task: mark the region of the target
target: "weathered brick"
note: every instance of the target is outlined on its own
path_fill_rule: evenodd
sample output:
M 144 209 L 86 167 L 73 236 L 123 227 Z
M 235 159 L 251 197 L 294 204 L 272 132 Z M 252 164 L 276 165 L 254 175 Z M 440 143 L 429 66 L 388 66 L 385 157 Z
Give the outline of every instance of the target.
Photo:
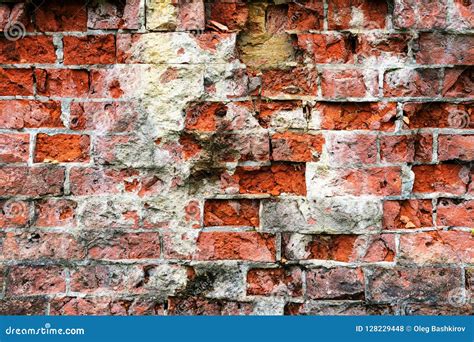
M 259 194 L 270 194 L 276 196 L 282 193 L 290 193 L 298 195 L 306 195 L 305 170 L 305 165 L 296 163 L 275 163 L 271 166 L 257 167 L 238 167 L 233 177 L 239 185 L 239 189 L 240 193 Z
M 42 134 L 38 134 L 36 138 L 35 162 L 48 162 L 52 163 L 61 162 L 85 162 L 89 161 L 90 137 L 86 135 L 81 135 L 59 134 L 54 135 Z
M 74 235 L 63 233 L 51 233 L 38 230 L 33 232 L 15 233 L 7 233 L 3 240 L 2 259 L 7 260 L 42 260 L 46 259 L 65 260 L 79 260 L 84 258 L 86 254 L 84 248 Z
M 415 228 L 432 227 L 433 223 L 432 214 L 433 210 L 431 200 L 405 200 L 397 201 L 384 201 L 383 208 L 384 213 L 383 216 L 383 225 L 384 229 L 406 229 Z
M 0 127 L 8 129 L 36 128 L 45 127 L 51 128 L 56 127 L 64 127 L 61 118 L 61 106 L 59 102 L 53 101 L 39 102 L 41 101 L 15 100 L 8 100 L 4 101 L 0 101 Z
M 385 234 L 364 236 L 360 235 L 327 235 L 323 234 L 319 235 L 284 234 L 282 241 L 282 255 L 285 259 L 294 260 L 330 260 L 344 262 L 370 262 L 393 261 L 395 256 L 395 242 L 394 235 Z
M 474 64 L 474 52 L 471 47 L 472 47 L 474 39 L 474 35 L 453 35 L 436 32 L 434 33 L 420 33 L 418 43 L 418 50 L 415 55 L 417 62 L 421 64 L 451 64 L 470 65 Z
M 407 34 L 396 34 L 374 33 L 369 33 L 365 34 L 357 34 L 355 52 L 359 62 L 366 62 L 379 61 L 388 64 L 405 63 L 408 59 L 409 45 L 411 38 L 411 36 Z
M 64 173 L 64 169 L 55 167 L 0 167 L 0 196 L 10 196 L 19 195 L 30 196 L 59 195 L 63 194 Z
M 77 69 L 72 70 L 64 69 L 35 69 L 35 76 L 37 84 L 37 90 L 38 94 L 45 96 L 74 97 L 87 97 L 89 90 L 89 71 Z
M 413 192 L 418 193 L 433 193 L 438 192 L 462 195 L 466 192 L 469 176 L 469 171 L 461 165 L 457 164 L 440 164 L 438 165 L 421 165 L 413 166 L 412 170 L 415 174 L 415 178 L 413 188 Z
M 240 302 L 224 300 L 193 297 L 181 298 L 183 297 L 170 297 L 168 301 L 168 315 L 211 315 L 215 316 L 219 315 L 250 315 L 253 311 L 253 304 L 249 302 Z
M 438 69 L 412 69 L 402 68 L 398 69 L 388 70 L 384 76 L 384 95 L 390 97 L 433 97 L 438 95 L 439 90 L 438 90 L 440 82 L 440 74 Z
M 64 64 L 68 65 L 87 64 L 113 64 L 116 60 L 115 53 L 116 49 L 115 44 L 115 37 L 112 35 L 96 35 L 92 36 L 81 37 L 71 36 L 66 36 L 63 38 L 64 50 Z
M 444 74 L 444 79 L 443 84 L 442 95 L 446 97 L 450 97 L 473 98 L 474 94 L 473 88 L 474 84 L 474 67 L 461 67 L 449 68 L 445 69 Z
M 35 225 L 41 227 L 52 227 L 75 226 L 75 212 L 77 207 L 77 203 L 75 201 L 66 199 L 43 199 L 35 202 L 35 210 L 36 216 Z
M 472 228 L 474 225 L 474 201 L 470 200 L 460 200 L 445 198 L 439 200 L 437 211 L 437 224 L 443 226 L 463 226 Z
M 293 97 L 298 96 L 316 96 L 318 88 L 318 75 L 316 70 L 307 68 L 297 67 L 286 70 L 287 69 L 271 69 L 263 71 L 262 78 L 262 96 L 269 97 L 282 97 L 289 96 Z
M 288 3 L 288 19 L 287 26 L 288 30 L 306 31 L 309 30 L 319 30 L 323 28 L 324 14 L 324 6 L 323 1 L 319 0 L 308 0 L 310 1 L 292 2 Z
M 248 5 L 243 1 L 217 1 L 215 2 L 206 2 L 206 5 L 209 11 L 209 15 L 207 19 L 214 21 L 226 26 L 228 29 L 233 30 L 240 29 L 244 28 L 248 18 Z
M 318 129 L 319 128 L 329 130 L 370 130 L 393 131 L 396 114 L 396 103 L 390 103 L 365 102 L 355 103 L 340 103 L 318 102 L 312 112 L 312 121 L 318 122 L 312 128 Z
M 364 279 L 362 270 L 357 268 L 351 268 L 338 267 L 334 268 L 319 268 L 308 270 L 306 274 L 306 285 L 308 298 L 313 299 L 346 299 L 357 300 L 364 299 Z
M 328 28 L 337 30 L 342 29 L 383 29 L 386 25 L 386 17 L 388 13 L 388 4 L 384 1 L 378 0 L 374 1 L 362 0 L 332 0 L 328 2 Z
M 300 133 L 286 132 L 284 133 L 277 133 L 271 136 L 272 156 L 272 160 L 279 161 L 305 162 L 318 161 L 323 149 L 324 139 L 323 135 L 316 135 Z
M 414 268 L 400 267 L 394 268 L 378 268 L 366 270 L 366 276 L 368 280 L 367 287 L 370 302 L 386 302 L 396 298 L 401 301 L 415 302 L 434 303 L 438 305 L 442 303 L 447 303 L 450 291 L 461 287 L 461 270 L 456 268 L 444 268 L 422 267 Z M 428 279 L 432 281 L 425 281 Z
M 65 292 L 66 288 L 65 275 L 65 271 L 63 267 L 55 266 L 13 266 L 8 270 L 7 281 L 7 287 L 6 291 L 8 295 L 33 295 L 56 294 Z
M 139 29 L 141 24 L 139 23 L 141 5 L 139 0 L 126 0 L 118 3 L 110 0 L 103 1 L 99 0 L 95 0 L 88 4 L 88 27 L 94 29 Z
M 428 134 L 418 134 L 414 135 L 384 136 L 380 138 L 380 150 L 381 160 L 385 162 L 390 162 L 399 163 L 404 162 L 408 163 L 419 162 L 429 162 L 432 160 L 433 142 L 433 137 Z
M 474 257 L 474 238 L 470 232 L 458 231 L 433 231 L 413 234 L 402 234 L 400 238 L 399 247 L 400 252 L 399 257 L 399 263 L 411 263 L 427 265 L 428 264 L 446 264 L 450 263 L 454 264 L 465 263 L 469 263 Z
M 432 127 L 435 128 L 445 128 L 468 129 L 474 127 L 474 107 L 472 103 L 463 103 L 455 104 L 435 102 L 428 102 L 426 103 L 407 103 L 403 106 L 405 121 L 405 126 L 411 129 L 418 128 Z
M 29 155 L 29 134 L 0 134 L 0 146 L 2 146 L 0 149 L 0 162 L 5 163 L 23 163 L 28 161 Z
M 255 200 L 247 200 L 206 200 L 204 208 L 204 226 L 250 226 L 259 227 L 259 201 Z
M 75 195 L 108 194 L 106 193 L 113 194 L 123 191 L 127 191 L 127 184 L 133 184 L 133 180 L 136 179 L 137 173 L 133 170 L 119 170 L 111 169 L 89 168 L 77 168 L 75 167 L 71 169 L 70 178 L 70 183 L 71 193 Z
M 298 297 L 302 295 L 302 273 L 300 269 L 296 267 L 290 267 L 292 268 L 262 269 L 251 269 L 247 274 L 247 295 L 261 295 L 265 296 L 276 295 L 287 295 L 293 297 Z
M 446 27 L 447 0 L 433 1 L 398 0 L 394 0 L 394 6 L 393 20 L 395 28 L 404 29 L 442 29 Z
M 374 164 L 377 160 L 377 136 L 373 135 L 355 134 L 330 134 L 327 139 L 326 147 L 329 163 L 333 165 L 345 165 L 354 163 L 365 164 Z
M 450 28 L 459 29 L 472 29 L 474 26 L 474 19 L 472 15 L 474 11 L 474 5 L 471 1 L 459 0 L 454 0 L 454 5 L 450 14 L 451 15 L 449 25 Z
M 322 303 L 319 301 L 307 301 L 303 303 L 288 303 L 285 307 L 285 315 L 328 315 L 332 316 L 339 315 L 393 315 L 395 311 L 390 305 L 371 305 L 351 302 L 333 303 Z
M 25 201 L 17 200 L 9 199 L 11 200 L 4 200 L 0 201 L 0 228 L 19 227 L 23 227 L 27 226 L 30 222 L 30 203 Z
M 22 95 L 24 96 L 33 95 L 33 73 L 31 69 L 12 69 L 0 68 L 0 96 L 15 96 Z
M 137 128 L 138 110 L 136 103 L 132 102 L 72 102 L 70 108 L 70 127 L 75 130 L 96 130 L 102 132 L 126 132 L 133 131 Z
M 88 240 L 88 256 L 92 259 L 96 259 L 119 260 L 123 259 L 127 260 L 140 259 L 156 259 L 160 257 L 160 241 L 158 233 L 116 233 L 93 239 Z
M 15 299 L 11 298 L 5 299 L 0 300 L 0 315 L 45 315 L 46 313 L 47 301 L 45 297 L 31 297 L 29 298 L 21 298 Z
M 35 26 L 38 31 L 47 32 L 74 31 L 87 31 L 87 13 L 86 0 L 73 1 L 47 0 L 42 2 L 35 12 Z
M 377 96 L 378 94 L 377 73 L 373 70 L 367 69 L 363 71 L 358 69 L 330 70 L 326 69 L 322 71 L 321 80 L 322 95 L 326 98 L 341 98 L 352 97 L 359 98 Z
M 352 53 L 348 37 L 347 35 L 336 33 L 329 34 L 297 34 L 297 40 L 298 47 L 305 51 L 315 63 L 347 63 L 352 61 Z
M 246 232 L 202 232 L 199 236 L 197 243 L 198 250 L 194 258 L 198 260 L 240 260 L 263 261 L 268 262 L 275 261 L 276 245 L 275 236 L 266 233 Z
M 438 139 L 438 159 L 441 161 L 457 160 L 468 161 L 474 160 L 474 135 L 440 135 Z
M 311 175 L 311 187 L 320 194 L 324 196 L 334 196 L 353 195 L 357 196 L 364 195 L 389 196 L 394 195 L 400 195 L 401 191 L 401 169 L 398 167 L 371 167 L 360 169 L 355 168 L 321 169 L 317 169 Z
M 0 63 L 5 64 L 41 63 L 54 63 L 56 59 L 55 49 L 52 37 L 42 36 L 27 36 L 22 39 L 14 41 L 10 41 L 5 38 L 0 38 Z

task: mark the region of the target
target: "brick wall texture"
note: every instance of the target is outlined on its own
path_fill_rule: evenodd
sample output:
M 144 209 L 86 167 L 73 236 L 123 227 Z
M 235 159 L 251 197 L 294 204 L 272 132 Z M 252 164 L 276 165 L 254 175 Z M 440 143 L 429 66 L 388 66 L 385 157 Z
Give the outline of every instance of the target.
M 474 3 L 470 0 L 301 0 L 297 1 L 105 0 L 34 1 L 0 3 L 0 178 L 0 314 L 103 315 L 212 315 L 473 314 L 470 290 L 474 285 Z

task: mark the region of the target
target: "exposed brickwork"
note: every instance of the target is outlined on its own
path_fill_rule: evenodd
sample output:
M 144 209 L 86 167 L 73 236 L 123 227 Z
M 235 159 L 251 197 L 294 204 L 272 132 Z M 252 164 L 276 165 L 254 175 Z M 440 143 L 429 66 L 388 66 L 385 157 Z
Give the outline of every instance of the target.
M 364 0 L 213 1 L 137 0 L 48 0 L 40 2 L 20 1 L 0 3 L 0 169 L 0 315 L 32 314 L 73 315 L 369 315 L 472 315 L 474 277 L 474 26 L 472 1 Z M 14 22 L 23 24 L 25 37 L 13 37 L 8 30 Z

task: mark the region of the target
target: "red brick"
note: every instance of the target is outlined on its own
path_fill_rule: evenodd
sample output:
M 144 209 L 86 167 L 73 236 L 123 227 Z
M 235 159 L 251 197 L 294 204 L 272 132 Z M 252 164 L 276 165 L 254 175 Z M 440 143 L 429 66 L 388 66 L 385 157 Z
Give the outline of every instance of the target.
M 393 16 L 394 26 L 401 29 L 441 29 L 446 27 L 446 22 L 447 4 L 446 0 L 430 1 L 402 0 L 395 0 L 395 4 Z
M 32 297 L 28 298 L 12 298 L 4 299 L 0 300 L 0 315 L 45 315 L 46 313 L 47 301 L 45 297 Z
M 218 1 L 214 2 L 206 2 L 209 12 L 209 17 L 207 17 L 208 21 L 210 20 L 215 21 L 221 24 L 226 26 L 228 29 L 233 30 L 243 29 L 247 22 L 249 10 L 248 9 L 248 5 L 243 1 Z
M 63 38 L 64 50 L 64 64 L 68 65 L 95 64 L 112 64 L 116 62 L 116 58 L 115 53 L 116 49 L 115 44 L 115 39 L 114 35 L 95 35 L 93 36 L 80 37 L 72 36 L 66 36 Z
M 89 293 L 95 294 L 96 293 L 113 292 L 114 294 L 121 293 L 138 293 L 143 289 L 145 274 L 146 271 L 139 265 L 128 266 L 114 265 L 96 265 L 94 266 L 85 266 L 76 268 L 71 275 L 71 288 L 72 292 Z
M 90 137 L 85 135 L 58 134 L 54 135 L 42 134 L 38 134 L 36 139 L 35 162 L 85 162 L 89 161 Z
M 446 97 L 450 97 L 471 98 L 474 96 L 474 67 L 458 67 L 456 68 L 449 68 L 445 69 L 444 79 L 443 86 L 442 95 Z
M 204 208 L 204 226 L 248 226 L 259 227 L 259 200 L 248 200 L 244 199 L 242 200 L 206 200 Z
M 363 195 L 386 196 L 401 195 L 401 169 L 398 167 L 368 167 L 370 168 L 358 169 L 349 168 L 345 169 L 337 169 L 332 171 L 326 175 L 322 174 L 316 176 L 313 180 L 315 183 L 315 189 L 319 189 L 331 194 L 331 196 L 340 196 L 351 195 L 358 196 Z M 323 178 L 324 176 L 328 179 Z
M 32 28 L 30 16 L 29 9 L 26 3 L 19 3 L 21 2 L 14 3 L 5 1 L 0 4 L 0 30 L 4 30 L 7 28 L 11 27 L 11 24 L 16 23 L 21 23 L 25 28 L 27 32 L 31 32 Z M 10 32 L 12 31 L 10 28 Z M 16 37 L 15 35 L 12 36 Z
M 116 233 L 116 234 L 99 239 L 91 240 L 88 243 L 88 256 L 92 259 L 122 260 L 145 259 L 156 259 L 160 257 L 160 241 L 158 233 Z
M 97 130 L 103 132 L 128 132 L 133 131 L 137 128 L 138 112 L 138 108 L 136 103 L 132 102 L 72 102 L 70 109 L 70 128 L 76 130 Z
M 323 29 L 324 13 L 324 6 L 323 1 L 319 0 L 307 0 L 309 1 L 290 2 L 288 5 L 288 16 L 287 29 L 290 30 L 304 31 L 311 30 L 319 30 Z
M 326 147 L 329 162 L 334 165 L 346 165 L 349 163 L 373 164 L 377 162 L 377 135 L 351 134 L 338 135 L 332 134 L 328 136 Z
M 282 254 L 285 259 L 292 260 L 329 260 L 343 262 L 370 262 L 393 261 L 395 256 L 395 240 L 394 235 L 385 234 L 364 236 L 354 235 L 327 235 L 323 234 L 319 235 L 296 235 L 284 234 L 282 241 L 283 250 Z
M 205 17 L 205 6 L 203 0 L 184 2 L 179 4 L 178 20 L 179 22 L 178 26 L 178 30 L 182 30 L 186 31 L 193 30 L 204 30 L 206 18 Z
M 107 0 L 103 1 L 95 1 L 88 5 L 88 27 L 94 29 L 100 29 L 104 30 L 115 29 L 139 29 L 140 27 L 139 19 L 140 13 L 140 0 L 126 0 L 118 3 L 112 0 Z
M 400 163 L 403 162 L 409 163 L 418 162 L 430 162 L 432 159 L 433 143 L 433 139 L 432 135 L 426 134 L 418 134 L 414 135 L 384 136 L 380 138 L 380 147 L 381 161 L 386 162 Z
M 39 101 L 17 100 L 10 100 L 6 101 L 0 101 L 0 128 L 14 129 L 31 128 L 38 128 L 42 127 L 55 128 L 64 127 L 61 118 L 61 104 L 56 101 L 49 101 L 43 102 Z
M 474 13 L 474 4 L 472 1 L 460 0 L 454 0 L 454 5 L 452 9 L 450 26 L 454 28 L 461 29 L 465 28 L 470 29 L 474 28 L 474 16 L 471 14 Z
M 218 299 L 211 299 L 195 297 L 188 297 L 184 298 L 180 297 L 169 297 L 168 302 L 168 315 L 191 315 L 195 316 L 210 315 L 214 316 L 229 315 L 233 316 L 238 315 L 249 315 L 253 313 L 253 304 L 249 302 L 241 302 Z
M 418 50 L 415 55 L 416 61 L 420 64 L 451 64 L 470 65 L 474 64 L 474 51 L 472 47 L 474 43 L 474 35 L 453 35 L 436 32 L 437 33 L 420 33 L 418 43 Z
M 318 88 L 317 82 L 318 78 L 317 71 L 314 69 L 297 67 L 286 70 L 284 69 L 271 69 L 262 72 L 262 96 L 267 97 L 290 96 L 316 96 Z
M 387 63 L 406 62 L 408 57 L 408 53 L 409 49 L 408 45 L 412 37 L 407 34 L 395 34 L 373 33 L 366 34 L 361 34 L 357 35 L 356 46 L 356 52 L 359 62 L 370 61 L 374 60 Z
M 470 232 L 462 231 L 432 231 L 413 234 L 402 234 L 400 237 L 400 243 L 399 247 L 400 251 L 399 260 L 401 263 L 430 264 L 445 264 L 450 263 L 455 264 L 471 262 L 474 258 L 474 237 Z
M 444 226 L 460 226 L 474 228 L 474 200 L 468 200 L 444 199 L 440 199 L 438 204 L 437 211 L 437 224 Z
M 384 95 L 390 97 L 402 97 L 406 96 L 411 97 L 434 97 L 439 93 L 440 75 L 439 69 L 407 69 L 402 68 L 386 71 L 384 77 Z
M 35 203 L 36 218 L 35 225 L 41 227 L 54 227 L 75 226 L 75 212 L 77 207 L 77 203 L 75 201 L 66 199 L 43 199 Z
M 12 232 L 7 233 L 3 241 L 2 258 L 6 260 L 41 260 L 48 259 L 77 260 L 85 258 L 85 249 L 72 234 L 58 233 L 51 233 L 38 230 L 33 232 L 14 233 Z
M 18 200 L 2 200 L 0 203 L 0 228 L 21 227 L 26 227 L 30 222 L 30 208 L 31 206 L 29 202 Z
M 333 33 L 329 34 L 297 34 L 297 41 L 298 47 L 304 50 L 311 58 L 316 63 L 347 63 L 352 61 L 352 53 L 348 38 L 348 36 L 340 33 Z
M 324 143 L 324 137 L 321 135 L 315 135 L 303 133 L 284 132 L 286 133 L 277 133 L 271 136 L 272 154 L 272 159 L 276 161 L 282 161 L 305 162 L 318 161 L 321 155 Z
M 24 38 L 15 41 L 11 41 L 4 38 L 0 38 L 0 63 L 5 64 L 38 63 L 56 63 L 56 58 L 55 49 L 52 37 L 42 36 L 25 36 Z
M 234 176 L 239 185 L 239 189 L 240 193 L 259 194 L 270 194 L 276 196 L 282 193 L 291 193 L 297 195 L 306 195 L 305 172 L 305 164 L 275 163 L 270 166 L 266 166 L 258 168 L 246 167 L 238 167 Z
M 16 96 L 21 95 L 26 96 L 33 95 L 33 73 L 31 69 L 10 69 L 0 68 L 0 96 Z
M 440 161 L 457 160 L 462 160 L 468 162 L 474 160 L 474 135 L 440 135 L 438 139 L 438 158 Z
M 29 134 L 0 134 L 0 163 L 16 163 L 27 162 L 29 157 Z
M 379 103 L 373 102 L 351 103 L 340 103 L 318 102 L 314 108 L 312 115 L 319 115 L 321 123 L 321 129 L 332 130 L 370 130 L 393 131 L 395 127 L 394 122 L 396 118 L 396 103 Z
M 64 174 L 64 169 L 55 167 L 0 167 L 0 196 L 9 196 L 20 195 L 29 196 L 60 195 L 63 193 Z
M 380 267 L 366 271 L 366 278 L 368 279 L 367 288 L 369 295 L 369 300 L 376 302 L 385 302 L 392 301 L 394 297 L 399 300 L 437 304 L 446 303 L 452 292 L 460 287 L 461 283 L 461 268 L 425 267 L 407 267 L 385 268 Z
M 199 103 L 193 104 L 187 108 L 186 113 L 186 117 L 185 126 L 187 130 L 194 130 L 202 132 L 212 132 L 216 130 L 217 126 L 216 118 L 225 116 L 227 112 L 227 107 L 223 103 L 217 102 L 208 102 L 206 103 Z
M 386 25 L 386 17 L 388 13 L 388 6 L 386 2 L 382 0 L 377 0 L 373 1 L 367 0 L 332 0 L 328 2 L 328 28 L 337 30 L 342 29 L 383 29 Z
M 319 268 L 308 270 L 306 276 L 307 297 L 311 299 L 334 299 L 357 300 L 364 299 L 364 277 L 361 269 L 355 268 L 355 269 L 340 267 L 334 268 Z
M 44 96 L 77 97 L 87 97 L 89 90 L 89 74 L 87 70 L 47 69 L 38 69 L 34 71 L 37 83 L 37 93 Z
M 293 297 L 298 297 L 302 295 L 302 273 L 300 269 L 296 267 L 289 268 L 263 269 L 251 269 L 247 274 L 247 295 L 278 296 L 282 296 L 287 295 Z
M 268 102 L 263 100 L 258 106 L 258 120 L 260 125 L 264 128 L 268 128 L 271 126 L 279 125 L 278 119 L 282 116 L 285 118 L 289 116 L 288 114 L 293 112 L 294 113 L 303 108 L 302 101 L 274 101 Z M 293 123 L 290 118 L 290 127 Z M 304 126 L 307 125 L 306 121 L 305 119 Z M 286 121 L 281 124 L 285 126 Z
M 404 118 L 405 126 L 411 129 L 428 127 L 439 128 L 447 128 L 468 129 L 474 127 L 474 103 L 463 103 L 455 104 L 435 102 L 429 102 L 427 103 L 406 103 L 403 108 L 404 112 Z
M 87 9 L 85 0 L 75 1 L 45 0 L 41 4 L 35 11 L 35 24 L 38 31 L 47 32 L 74 31 L 87 31 Z
M 429 227 L 433 227 L 433 221 L 432 217 L 433 209 L 431 200 L 403 200 L 399 201 L 393 200 L 395 201 L 384 201 L 383 206 L 383 225 L 384 229 L 405 229 Z
M 431 193 L 438 192 L 456 194 L 460 195 L 465 194 L 469 177 L 468 170 L 461 165 L 457 164 L 440 164 L 438 165 L 421 165 L 413 166 L 412 170 L 415 175 L 415 179 L 413 187 L 413 193 Z
M 331 316 L 342 315 L 360 316 L 371 315 L 393 315 L 395 312 L 394 308 L 388 304 L 382 304 L 374 305 L 355 302 L 329 302 L 307 301 L 303 303 L 287 303 L 285 306 L 285 315 L 327 315 Z
M 7 281 L 7 295 L 32 295 L 53 294 L 62 293 L 66 291 L 65 274 L 63 267 L 55 266 L 12 266 L 9 270 Z
M 248 232 L 201 232 L 197 241 L 198 250 L 194 258 L 198 260 L 244 260 L 270 262 L 275 261 L 276 253 L 276 243 L 274 235 L 264 233 Z
M 127 188 L 127 184 L 133 183 L 133 180 L 137 179 L 138 172 L 134 170 L 122 170 L 93 168 L 77 168 L 75 167 L 71 169 L 70 176 L 70 185 L 71 193 L 75 195 L 113 194 L 120 193 L 122 188 L 126 190 Z
M 378 77 L 376 72 L 372 70 L 364 70 L 364 71 L 355 69 L 335 70 L 326 70 L 328 69 L 322 71 L 322 77 L 321 81 L 322 95 L 327 98 L 336 98 L 376 96 L 378 95 L 378 86 L 377 82 Z
M 428 316 L 436 316 L 434 315 L 443 316 L 468 316 L 472 315 L 472 304 L 463 304 L 459 305 L 457 303 L 453 305 L 447 304 L 449 305 L 429 304 L 407 304 L 404 309 L 405 315 Z M 454 293 L 459 292 L 454 289 Z

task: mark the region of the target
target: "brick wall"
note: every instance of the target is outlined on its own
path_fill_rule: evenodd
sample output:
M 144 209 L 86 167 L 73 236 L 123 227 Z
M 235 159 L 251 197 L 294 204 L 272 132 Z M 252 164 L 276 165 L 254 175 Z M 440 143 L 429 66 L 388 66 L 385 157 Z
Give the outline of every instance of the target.
M 474 283 L 474 82 L 474 4 L 468 0 L 415 1 L 407 0 L 210 1 L 134 0 L 54 1 L 54 0 L 0 3 L 0 195 L 0 314 L 107 314 L 122 315 L 169 314 L 471 314 L 470 290 Z

